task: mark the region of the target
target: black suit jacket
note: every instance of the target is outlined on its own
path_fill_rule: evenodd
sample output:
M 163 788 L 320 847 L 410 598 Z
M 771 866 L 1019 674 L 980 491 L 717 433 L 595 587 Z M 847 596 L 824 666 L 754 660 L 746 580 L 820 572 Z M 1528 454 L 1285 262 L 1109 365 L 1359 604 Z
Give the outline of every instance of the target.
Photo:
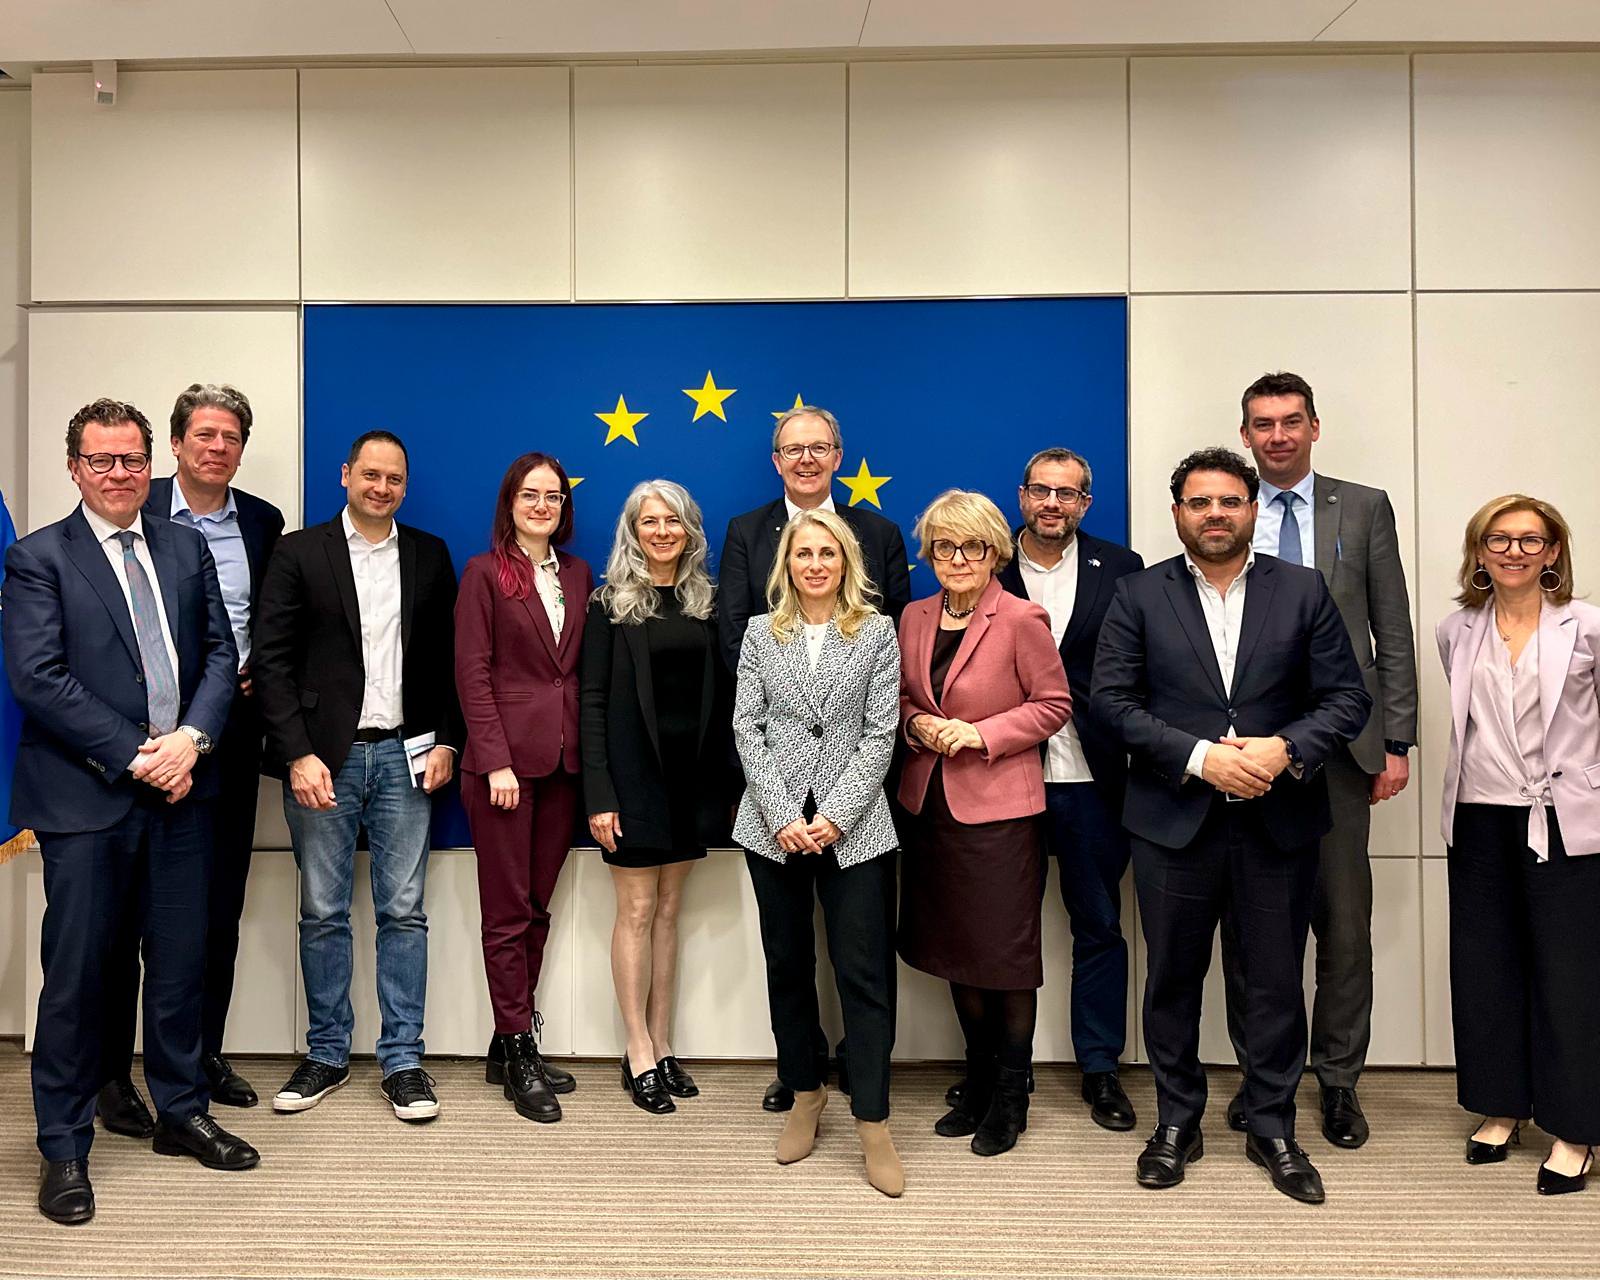
M 13 781 L 11 819 L 17 826 L 55 834 L 108 829 L 126 815 L 138 797 L 151 798 L 153 789 L 134 780 L 126 768 L 148 736 L 147 692 L 133 620 L 116 573 L 80 510 L 13 543 L 5 557 L 4 609 L 0 611 L 7 674 L 24 716 Z M 221 734 L 232 697 L 238 656 L 209 550 L 199 532 L 147 514 L 142 524 L 178 661 L 179 723 L 193 725 L 214 738 Z M 195 766 L 190 796 L 200 800 L 216 795 L 215 761 L 202 756 Z
M 365 681 L 357 594 L 342 519 L 335 519 L 282 537 L 268 567 L 253 628 L 252 676 L 267 735 L 266 772 L 285 777 L 289 761 L 314 752 L 335 775 L 348 755 L 358 723 Z M 457 582 L 447 545 L 438 537 L 403 524 L 398 526 L 401 588 L 402 686 L 404 729 L 408 735 L 434 731 L 438 744 L 460 749 L 465 736 L 454 681 L 454 610 Z
M 1258 801 L 1268 830 L 1279 849 L 1299 848 L 1320 839 L 1331 827 L 1325 781 L 1319 770 L 1333 752 L 1359 734 L 1372 708 L 1342 620 L 1319 572 L 1258 554 L 1248 580 L 1232 688 L 1225 689 L 1196 586 L 1182 555 L 1121 579 L 1102 623 L 1091 697 L 1094 714 L 1131 755 L 1123 825 L 1134 834 L 1166 848 L 1179 849 L 1192 842 L 1218 792 L 1204 781 L 1185 777 L 1184 769 L 1197 741 L 1224 737 L 1231 724 L 1240 736 L 1284 736 L 1296 745 L 1305 766 L 1301 780 L 1286 771 Z
M 784 498 L 731 519 L 718 564 L 718 618 L 723 657 L 729 672 L 736 672 L 745 628 L 750 617 L 767 612 L 766 586 L 783 528 L 789 519 Z M 899 526 L 882 515 L 864 508 L 838 506 L 835 511 L 852 529 L 862 547 L 868 573 L 881 595 L 880 609 L 896 621 L 912 596 L 906 548 Z
M 1059 647 L 1072 698 L 1074 725 L 1095 783 L 1101 788 L 1115 813 L 1120 807 L 1128 768 L 1125 749 L 1095 718 L 1092 712 L 1091 689 L 1095 654 L 1101 626 L 1118 580 L 1145 567 L 1141 556 L 1130 549 L 1079 531 L 1077 535 L 1077 589 L 1072 612 Z M 1016 555 L 997 576 L 1006 590 L 1019 597 L 1029 599 Z

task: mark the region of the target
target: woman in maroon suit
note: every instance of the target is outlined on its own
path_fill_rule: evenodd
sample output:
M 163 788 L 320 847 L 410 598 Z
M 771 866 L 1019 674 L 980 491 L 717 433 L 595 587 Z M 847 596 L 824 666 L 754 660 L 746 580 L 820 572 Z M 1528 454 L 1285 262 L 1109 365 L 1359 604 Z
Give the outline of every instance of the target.
M 561 1119 L 557 1095 L 575 1089 L 573 1076 L 541 1059 L 534 1034 L 541 1020 L 533 1004 L 550 923 L 548 905 L 571 842 L 578 802 L 578 668 L 592 574 L 587 562 L 557 550 L 574 532 L 570 481 L 558 460 L 534 451 L 513 461 L 500 485 L 490 551 L 467 561 L 456 606 L 456 680 L 468 733 L 462 764 L 462 794 L 477 854 L 484 958 L 495 1024 L 486 1071 L 489 1083 L 500 1084 L 520 1115 L 545 1124 Z

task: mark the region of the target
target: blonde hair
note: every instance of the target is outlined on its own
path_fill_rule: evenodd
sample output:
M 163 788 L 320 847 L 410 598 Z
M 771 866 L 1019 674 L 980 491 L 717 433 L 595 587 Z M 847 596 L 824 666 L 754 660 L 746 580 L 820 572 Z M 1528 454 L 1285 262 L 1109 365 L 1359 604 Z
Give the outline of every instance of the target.
M 1469 607 L 1481 607 L 1493 597 L 1493 587 L 1482 588 L 1475 585 L 1473 579 L 1480 566 L 1479 552 L 1482 539 L 1493 523 L 1501 516 L 1517 512 L 1526 512 L 1538 515 L 1545 525 L 1548 536 L 1560 546 L 1557 557 L 1549 567 L 1560 577 L 1560 586 L 1544 593 L 1553 603 L 1566 604 L 1573 598 L 1572 560 L 1570 546 L 1570 527 L 1557 509 L 1545 501 L 1522 494 L 1514 493 L 1498 497 L 1484 504 L 1468 521 L 1463 541 L 1463 559 L 1458 575 L 1459 594 L 1455 598 L 1457 603 Z
M 809 526 L 821 529 L 836 542 L 842 553 L 844 565 L 833 619 L 843 637 L 852 639 L 867 621 L 879 612 L 874 603 L 881 596 L 866 571 L 864 556 L 854 532 L 844 520 L 836 514 L 819 509 L 800 511 L 784 526 L 766 586 L 770 630 L 777 640 L 786 644 L 795 635 L 801 619 L 799 595 L 789 571 L 790 550 L 796 534 Z
M 995 552 L 994 571 L 998 572 L 1012 560 L 1014 552 L 1011 528 L 994 502 L 982 493 L 958 489 L 949 489 L 938 495 L 918 517 L 913 532 L 919 543 L 917 556 L 924 560 L 931 560 L 930 546 L 936 529 L 957 542 L 976 538 L 992 546 Z

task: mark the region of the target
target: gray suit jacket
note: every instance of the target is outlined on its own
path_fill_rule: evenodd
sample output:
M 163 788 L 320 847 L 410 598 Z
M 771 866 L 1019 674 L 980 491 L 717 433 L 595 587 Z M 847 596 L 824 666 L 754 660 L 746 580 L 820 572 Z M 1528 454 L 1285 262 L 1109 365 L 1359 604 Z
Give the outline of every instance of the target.
M 1356 762 L 1366 773 L 1375 774 L 1384 768 L 1384 741 L 1417 742 L 1418 685 L 1411 614 L 1393 509 L 1385 491 L 1316 473 L 1314 479 L 1315 525 L 1315 565 L 1322 573 L 1347 630 L 1374 709 L 1362 733 L 1348 746 Z
M 807 794 L 814 795 L 818 811 L 844 833 L 833 849 L 840 867 L 850 866 L 894 849 L 898 843 L 883 785 L 893 750 L 898 722 L 900 658 L 894 623 L 886 614 L 873 617 L 849 641 L 830 623 L 815 671 L 810 668 L 803 634 L 780 644 L 772 634 L 766 613 L 750 618 L 741 644 L 733 721 L 734 737 L 747 781 L 732 835 L 741 846 L 781 863 L 790 856 L 776 844 L 773 833 L 801 817 Z

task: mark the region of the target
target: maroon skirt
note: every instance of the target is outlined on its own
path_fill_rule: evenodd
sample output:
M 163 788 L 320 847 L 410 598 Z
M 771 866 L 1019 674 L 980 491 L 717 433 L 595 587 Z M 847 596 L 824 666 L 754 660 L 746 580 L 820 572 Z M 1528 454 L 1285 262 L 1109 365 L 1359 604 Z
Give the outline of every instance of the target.
M 910 966 L 947 981 L 993 990 L 1019 990 L 1042 987 L 1041 914 L 1045 866 L 1038 816 L 970 824 L 951 816 L 942 786 L 942 769 L 936 765 L 919 815 L 914 818 L 902 861 L 898 951 Z

